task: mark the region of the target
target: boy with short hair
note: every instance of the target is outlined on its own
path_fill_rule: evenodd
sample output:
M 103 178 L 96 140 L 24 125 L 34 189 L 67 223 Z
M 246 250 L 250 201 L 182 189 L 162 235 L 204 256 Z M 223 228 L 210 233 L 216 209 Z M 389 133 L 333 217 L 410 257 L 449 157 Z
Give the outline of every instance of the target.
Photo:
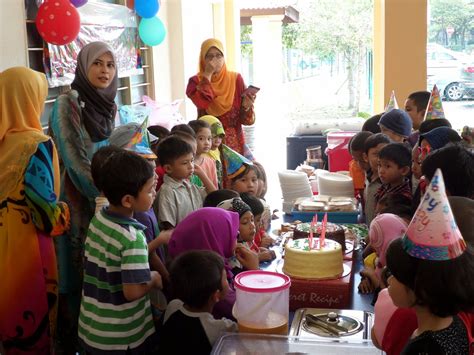
M 372 135 L 366 139 L 365 144 L 363 158 L 365 162 L 370 166 L 366 174 L 366 180 L 364 192 L 364 202 L 365 200 L 364 211 L 367 225 L 369 225 L 375 216 L 376 201 L 375 200 L 375 194 L 382 184 L 378 174 L 378 159 L 380 150 L 385 146 L 390 143 L 390 139 L 385 135 L 381 133 Z
M 394 142 L 402 143 L 409 137 L 412 132 L 413 125 L 409 115 L 405 111 L 398 109 L 393 109 L 385 113 L 384 113 L 380 119 L 379 124 L 382 133 L 386 135 Z
M 150 208 L 155 197 L 154 178 L 153 168 L 146 160 L 134 153 L 123 150 L 115 153 L 106 160 L 101 168 L 102 176 L 100 180 L 104 194 L 109 202 L 109 207 L 98 212 L 91 221 L 85 244 L 85 263 L 84 280 L 79 321 L 79 338 L 87 353 L 99 353 L 111 351 L 117 354 L 135 354 L 149 352 L 152 348 L 154 329 L 148 293 L 153 289 L 162 287 L 161 276 L 155 271 L 150 272 L 146 239 L 143 232 L 144 226 L 132 218 L 134 212 L 146 211 Z
M 376 201 L 377 202 L 386 194 L 392 193 L 395 194 L 402 194 L 411 200 L 412 196 L 410 183 L 408 177 L 410 173 L 411 161 L 411 153 L 407 145 L 400 143 L 390 143 L 381 149 L 379 153 L 378 164 L 378 174 L 382 184 L 375 195 Z
M 413 125 L 414 132 L 409 136 L 407 140 L 413 148 L 418 141 L 419 137 L 419 130 L 424 118 L 430 99 L 431 93 L 427 91 L 418 91 L 410 94 L 405 102 L 405 110 L 411 118 Z
M 356 134 L 349 140 L 348 147 L 350 153 L 353 159 L 349 163 L 349 173 L 353 180 L 354 190 L 356 191 L 356 195 L 363 196 L 363 192 L 365 185 L 366 174 L 370 167 L 368 163 L 364 159 L 364 150 L 365 142 L 373 133 L 366 131 L 361 131 Z M 365 205 L 365 201 L 362 199 L 363 206 Z
M 164 315 L 159 331 L 160 337 L 158 344 L 158 353 L 169 354 L 209 354 L 214 344 L 222 332 L 235 332 L 239 329 L 235 322 L 224 318 L 217 320 L 211 314 L 215 304 L 226 297 L 229 287 L 224 262 L 219 255 L 211 251 L 200 250 L 183 253 L 174 260 L 170 270 L 171 283 L 176 299 L 170 302 Z
M 171 136 L 160 142 L 157 148 L 157 153 L 159 161 L 165 172 L 163 179 L 163 183 L 158 193 L 157 201 L 158 207 L 158 218 L 160 229 L 172 229 L 183 219 L 190 213 L 202 207 L 203 201 L 206 195 L 206 189 L 195 185 L 189 182 L 189 179 L 195 170 L 193 149 L 191 145 L 179 138 Z M 201 178 L 205 186 L 214 186 L 204 173 Z M 208 188 L 208 192 L 214 191 Z

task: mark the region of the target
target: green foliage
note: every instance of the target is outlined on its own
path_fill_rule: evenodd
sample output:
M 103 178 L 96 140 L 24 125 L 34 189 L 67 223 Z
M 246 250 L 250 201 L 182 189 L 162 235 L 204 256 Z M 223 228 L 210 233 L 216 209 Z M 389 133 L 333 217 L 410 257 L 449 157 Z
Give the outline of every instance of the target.
M 240 27 L 241 52 L 243 56 L 251 56 L 252 54 L 252 44 L 241 44 L 244 42 L 251 42 L 252 26 L 250 25 L 244 25 Z
M 302 3 L 299 32 L 297 46 L 305 51 L 305 52 L 315 54 L 322 59 L 332 59 L 337 53 L 342 53 L 346 54 L 346 59 L 350 59 L 352 52 L 370 46 L 372 35 L 372 24 L 373 20 L 372 11 L 372 0 L 339 0 L 336 2 L 333 0 L 316 0 Z
M 472 0 L 431 0 L 430 5 L 431 19 L 429 29 L 429 42 L 437 42 L 443 45 L 448 45 L 453 49 L 465 49 L 469 33 L 474 27 L 474 4 Z M 448 40 L 446 29 L 448 26 L 452 26 L 454 30 L 452 37 Z
M 358 112 L 357 115 L 357 117 L 361 117 L 362 118 L 367 119 L 373 116 L 369 113 L 365 112 Z

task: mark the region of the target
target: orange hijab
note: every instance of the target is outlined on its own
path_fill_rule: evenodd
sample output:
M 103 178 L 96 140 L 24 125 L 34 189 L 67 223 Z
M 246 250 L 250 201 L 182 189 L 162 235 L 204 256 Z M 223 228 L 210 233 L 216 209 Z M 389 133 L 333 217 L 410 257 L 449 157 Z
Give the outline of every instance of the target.
M 213 74 L 211 80 L 211 86 L 215 95 L 214 99 L 206 110 L 208 114 L 219 117 L 231 109 L 233 103 L 236 86 L 237 73 L 229 71 L 227 71 L 225 62 L 221 70 L 218 74 Z M 213 46 L 224 54 L 223 45 L 219 40 L 212 38 L 204 41 L 201 46 L 198 77 L 201 79 L 205 68 L 205 57 L 207 53 Z
M 0 73 L 0 182 L 0 202 L 4 201 L 8 196 L 18 185 L 22 179 L 31 157 L 36 151 L 39 143 L 47 141 L 49 137 L 43 134 L 40 118 L 48 91 L 47 81 L 45 75 L 24 67 L 14 67 Z

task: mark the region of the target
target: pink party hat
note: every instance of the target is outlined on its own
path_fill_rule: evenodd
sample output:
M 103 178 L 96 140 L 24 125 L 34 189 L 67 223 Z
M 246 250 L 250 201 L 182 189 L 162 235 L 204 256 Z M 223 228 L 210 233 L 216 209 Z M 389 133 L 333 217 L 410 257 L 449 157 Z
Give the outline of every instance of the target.
M 393 109 L 399 109 L 399 107 L 396 99 L 394 90 L 393 89 L 388 103 L 385 108 L 385 112 L 387 112 Z
M 442 105 L 441 97 L 440 96 L 439 91 L 436 85 L 434 85 L 431 94 L 427 109 L 425 115 L 424 120 L 437 119 L 442 118 L 446 118 L 444 112 Z
M 409 225 L 406 233 L 403 239 L 403 245 L 406 252 L 415 258 L 429 260 L 438 261 L 454 259 L 462 254 L 466 248 L 466 244 L 457 226 L 445 191 L 445 187 L 443 177 L 440 169 L 437 169 L 415 214 Z

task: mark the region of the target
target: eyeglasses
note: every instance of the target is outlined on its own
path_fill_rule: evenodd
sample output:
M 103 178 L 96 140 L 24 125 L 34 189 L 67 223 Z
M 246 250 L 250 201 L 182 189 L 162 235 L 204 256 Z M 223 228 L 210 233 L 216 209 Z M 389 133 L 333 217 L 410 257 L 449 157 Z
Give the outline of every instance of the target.
M 221 53 L 218 53 L 214 54 L 206 54 L 205 59 L 208 60 L 213 60 L 215 58 L 219 59 L 223 58 L 223 54 Z

